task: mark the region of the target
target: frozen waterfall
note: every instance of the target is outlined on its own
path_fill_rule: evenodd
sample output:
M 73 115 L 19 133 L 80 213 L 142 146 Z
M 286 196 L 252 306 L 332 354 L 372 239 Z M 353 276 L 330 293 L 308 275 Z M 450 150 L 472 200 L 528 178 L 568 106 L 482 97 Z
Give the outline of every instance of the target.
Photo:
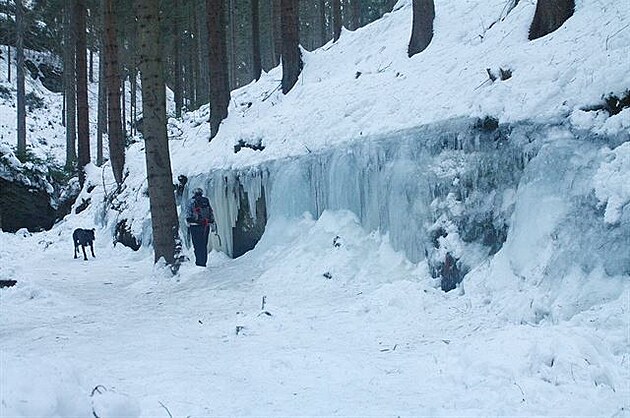
M 195 187 L 203 187 L 211 200 L 217 220 L 219 238 L 211 239 L 212 247 L 237 257 L 253 247 L 262 234 L 268 217 L 300 217 L 307 211 L 317 218 L 326 210 L 351 210 L 366 229 L 388 234 L 395 249 L 403 251 L 414 262 L 427 261 L 433 275 L 442 278 L 442 287 L 449 291 L 471 269 L 501 249 L 509 234 L 516 240 L 532 228 L 527 223 L 514 232 L 514 221 L 536 223 L 536 217 L 553 216 L 548 211 L 558 210 L 555 226 L 564 223 L 570 230 L 543 232 L 567 241 L 576 233 L 580 246 L 579 251 L 590 252 L 579 261 L 593 268 L 597 257 L 629 236 L 629 223 L 626 218 L 609 237 L 608 244 L 601 239 L 611 227 L 601 218 L 601 205 L 595 197 L 591 180 L 602 156 L 599 150 L 607 144 L 601 138 L 591 139 L 586 135 L 577 134 L 562 125 L 541 125 L 526 123 L 499 125 L 496 120 L 488 118 L 478 120 L 460 119 L 370 138 L 360 138 L 346 146 L 270 162 L 238 170 L 215 170 L 188 180 L 185 196 Z M 630 256 L 628 252 L 607 265 L 612 274 L 630 271 Z M 590 248 L 592 241 L 602 245 L 596 250 Z M 577 256 L 568 245 L 567 257 Z M 549 201 L 561 202 L 560 206 L 548 205 Z

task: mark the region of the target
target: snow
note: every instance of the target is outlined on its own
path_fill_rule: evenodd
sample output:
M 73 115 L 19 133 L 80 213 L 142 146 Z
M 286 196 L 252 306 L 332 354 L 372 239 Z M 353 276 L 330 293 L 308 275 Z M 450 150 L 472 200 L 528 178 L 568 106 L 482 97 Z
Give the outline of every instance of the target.
M 605 216 L 606 222 L 612 224 L 619 221 L 625 206 L 630 202 L 630 142 L 626 142 L 611 151 L 607 152 L 608 161 L 603 162 L 599 168 L 595 176 L 595 194 L 602 204 L 606 203 Z
M 86 199 L 92 202 L 85 211 L 68 216 L 48 232 L 0 233 L 0 278 L 17 280 L 15 287 L 0 289 L 0 416 L 120 417 L 333 415 L 338 416 L 630 416 L 630 188 L 630 109 L 610 117 L 605 111 L 589 111 L 609 94 L 622 95 L 629 88 L 630 10 L 614 0 L 576 1 L 576 14 L 554 33 L 531 42 L 526 38 L 536 2 L 522 1 L 506 15 L 506 0 L 436 0 L 435 38 L 427 50 L 409 59 L 406 54 L 412 2 L 403 0 L 384 18 L 354 32 L 344 31 L 340 41 L 304 55 L 305 67 L 296 88 L 284 97 L 277 89 L 281 73 L 277 67 L 256 82 L 232 92 L 230 115 L 209 145 L 208 106 L 168 122 L 174 179 L 182 173 L 190 178 L 179 204 L 193 187 L 204 186 L 216 210 L 221 243 L 214 237 L 207 269 L 185 262 L 175 278 L 161 263 L 154 265 L 143 144 L 139 140 L 127 149 L 125 188 L 117 196 L 110 166 L 87 166 L 87 180 L 74 208 Z M 65 139 L 60 121 L 61 99 L 27 78 L 27 89 L 39 92 L 48 107 L 29 115 L 29 145 L 42 160 L 63 163 Z M 264 189 L 269 218 L 264 235 L 254 250 L 235 260 L 228 258 L 242 185 L 252 208 Z M 431 269 L 449 253 L 471 269 L 455 291 L 442 293 Z M 11 168 L 23 168 L 11 151 L 15 134 L 14 99 L 0 99 L 0 150 Z M 72 230 L 97 226 L 94 259 L 72 259 Z M 114 228 L 124 218 L 143 245 L 137 253 L 111 242 Z M 508 231 L 504 243 L 492 252 L 480 237 L 471 239 L 479 225 Z M 488 116 L 500 121 L 497 137 L 474 128 L 475 120 Z M 512 69 L 511 79 L 491 82 L 485 70 Z M 238 141 L 265 146 L 264 151 L 233 150 Z M 434 247 L 427 236 L 444 229 Z M 90 102 L 95 110 L 96 85 L 90 86 Z M 3 49 L 0 75 L 7 74 Z
M 371 24 L 352 32 L 345 30 L 337 43 L 330 43 L 313 52 L 303 52 L 305 66 L 296 87 L 285 96 L 277 89 L 281 75 L 281 68 L 273 69 L 259 81 L 232 92 L 228 119 L 222 124 L 218 134 L 208 146 L 207 106 L 186 116 L 182 122 L 171 121 L 182 134 L 183 141 L 172 143 L 173 170 L 189 176 L 207 172 L 208 168 L 230 168 L 257 164 L 272 159 L 305 154 L 359 139 L 456 118 L 496 117 L 501 123 L 514 123 L 529 120 L 544 123 L 563 121 L 568 117 L 579 127 L 591 127 L 582 119 L 596 113 L 581 110 L 601 103 L 608 94 L 622 95 L 630 87 L 630 74 L 627 70 L 630 53 L 630 9 L 613 0 L 595 2 L 577 1 L 575 14 L 556 32 L 534 41 L 528 41 L 527 35 L 535 8 L 535 1 L 522 1 L 505 17 L 506 0 L 436 0 L 435 35 L 428 49 L 410 59 L 406 53 L 411 27 L 411 1 L 400 1 L 394 12 Z M 593 128 L 609 135 L 629 131 L 628 110 L 612 117 L 593 116 L 599 121 Z M 261 153 L 247 149 L 235 154 L 232 147 L 240 140 L 252 143 L 261 141 L 265 148 Z M 509 80 L 490 82 L 486 71 L 487 67 L 496 73 L 500 68 L 513 70 Z M 189 151 L 194 146 L 194 157 Z
M 2 277 L 18 279 L 18 285 L 0 291 L 4 322 L 2 332 L 2 416 L 87 416 L 92 406 L 103 417 L 136 416 L 168 416 L 165 407 L 175 416 L 276 415 L 587 415 L 610 416 L 627 408 L 627 342 L 623 323 L 627 316 L 628 282 L 618 282 L 615 297 L 568 320 L 515 323 L 501 316 L 503 305 L 487 301 L 485 293 L 446 294 L 436 289 L 426 270 L 392 249 L 386 236 L 366 232 L 350 212 L 326 212 L 318 219 L 275 220 L 255 250 L 233 261 L 213 251 L 206 270 L 186 263 L 175 280 L 152 268 L 152 257 L 148 249 L 135 253 L 110 245 L 106 237 L 97 236 L 95 260 L 72 260 L 72 244 L 54 231 L 23 237 L 3 233 Z M 508 301 L 513 298 L 513 288 L 503 287 L 490 296 Z M 107 389 L 104 394 L 89 395 L 98 384 Z M 21 263 L 17 254 L 29 252 L 30 263 Z M 333 246 L 334 237 L 341 236 L 341 246 Z M 568 299 L 577 295 L 569 289 Z

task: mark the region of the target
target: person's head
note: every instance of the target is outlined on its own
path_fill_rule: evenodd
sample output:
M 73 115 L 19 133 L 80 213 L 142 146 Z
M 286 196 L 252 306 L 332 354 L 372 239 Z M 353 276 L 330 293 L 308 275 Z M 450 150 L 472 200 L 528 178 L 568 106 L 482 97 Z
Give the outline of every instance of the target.
M 203 194 L 203 190 L 200 188 L 196 188 L 192 190 L 193 196 L 194 197 L 201 197 Z

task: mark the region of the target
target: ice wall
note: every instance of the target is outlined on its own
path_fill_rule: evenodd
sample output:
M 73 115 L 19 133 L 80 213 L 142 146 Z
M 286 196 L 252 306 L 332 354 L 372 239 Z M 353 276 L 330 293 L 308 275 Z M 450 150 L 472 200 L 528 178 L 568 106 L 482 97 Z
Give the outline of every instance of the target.
M 376 138 L 360 138 L 344 147 L 271 162 L 240 170 L 216 170 L 189 180 L 188 190 L 198 186 L 207 189 L 218 220 L 220 240 L 213 241 L 213 246 L 232 255 L 234 246 L 233 231 L 243 205 L 247 205 L 254 220 L 260 215 L 250 209 L 262 200 L 268 217 L 297 217 L 308 211 L 317 218 L 326 210 L 346 209 L 355 213 L 365 228 L 389 234 L 393 247 L 403 251 L 415 263 L 426 259 L 434 277 L 442 277 L 442 287 L 449 291 L 469 271 L 503 247 L 506 240 L 515 248 L 529 248 L 524 253 L 512 249 L 515 263 L 527 263 L 541 247 L 532 244 L 537 238 L 529 233 L 549 234 L 549 230 L 531 227 L 543 223 L 566 226 L 568 230 L 558 234 L 566 248 L 563 257 L 580 258 L 586 268 L 594 268 L 599 251 L 592 251 L 587 258 L 578 254 L 610 234 L 610 225 L 598 218 L 600 211 L 591 180 L 602 156 L 596 152 L 606 144 L 601 138 L 594 141 L 586 135 L 575 134 L 566 127 L 534 124 L 500 125 L 494 119 L 474 120 L 465 119 L 451 121 L 399 132 Z M 612 243 L 602 243 L 602 249 L 621 244 L 628 235 L 628 225 L 623 224 L 612 235 Z M 630 270 L 630 255 L 623 255 L 608 267 L 614 274 Z

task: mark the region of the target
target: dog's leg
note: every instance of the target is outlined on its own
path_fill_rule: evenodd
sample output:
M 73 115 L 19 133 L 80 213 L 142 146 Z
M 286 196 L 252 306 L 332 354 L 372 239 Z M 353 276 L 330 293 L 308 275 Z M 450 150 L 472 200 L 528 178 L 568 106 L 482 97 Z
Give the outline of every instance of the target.
M 85 245 L 83 245 L 81 246 L 83 253 L 84 257 L 84 261 L 87 261 L 88 260 L 85 249 Z
M 91 240 L 89 244 L 92 256 L 95 258 L 95 256 L 93 248 L 93 241 L 92 243 Z
M 75 240 L 74 245 L 74 259 L 78 258 L 77 254 L 78 246 L 77 242 Z

